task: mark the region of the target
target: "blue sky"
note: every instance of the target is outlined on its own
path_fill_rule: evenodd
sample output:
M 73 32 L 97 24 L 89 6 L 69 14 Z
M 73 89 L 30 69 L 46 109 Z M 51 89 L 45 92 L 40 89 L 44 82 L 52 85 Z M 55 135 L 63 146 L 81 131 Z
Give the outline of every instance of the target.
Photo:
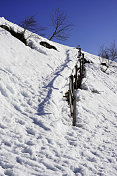
M 4 17 L 8 20 L 13 22 L 13 21 L 17 24 L 19 24 L 25 17 L 33 15 L 36 15 L 36 19 L 37 19 L 39 24 L 47 28 L 48 33 L 47 35 L 48 37 L 50 29 L 49 24 L 50 23 L 49 16 L 50 12 L 52 12 L 57 8 L 59 8 L 64 11 L 67 15 L 69 22 L 73 24 L 73 29 L 71 32 L 70 38 L 66 41 L 62 42 L 58 42 L 69 46 L 78 47 L 76 46 L 80 44 L 82 49 L 85 51 L 90 52 L 88 53 L 98 54 L 98 50 L 99 46 L 103 44 L 107 46 L 111 44 L 110 43 L 114 41 L 117 43 L 117 0 L 0 0 L 0 16 Z

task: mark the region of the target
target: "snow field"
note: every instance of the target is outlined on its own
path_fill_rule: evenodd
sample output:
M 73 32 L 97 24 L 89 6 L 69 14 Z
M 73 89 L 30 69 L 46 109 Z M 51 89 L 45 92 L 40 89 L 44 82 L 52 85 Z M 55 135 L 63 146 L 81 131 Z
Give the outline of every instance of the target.
M 68 88 L 68 78 L 77 61 L 77 49 L 65 46 L 50 41 L 59 51 L 49 50 L 38 43 L 43 40 L 48 42 L 48 40 L 41 37 L 35 38 L 31 38 L 29 42 L 32 42 L 34 49 L 28 47 L 12 36 L 7 31 L 0 29 L 0 105 L 0 176 L 18 176 L 22 175 L 25 176 L 77 176 L 116 176 L 117 168 L 117 105 L 117 71 L 117 64 L 115 63 L 110 67 L 107 73 L 103 73 L 100 69 L 99 61 L 98 57 L 84 52 L 87 59 L 92 61 L 94 63 L 86 64 L 86 77 L 83 79 L 82 88 L 77 91 L 77 126 L 72 128 L 72 120 L 70 116 L 70 109 L 63 97 Z M 6 24 L 11 26 L 17 31 L 22 29 L 2 18 L 0 18 L 0 24 Z

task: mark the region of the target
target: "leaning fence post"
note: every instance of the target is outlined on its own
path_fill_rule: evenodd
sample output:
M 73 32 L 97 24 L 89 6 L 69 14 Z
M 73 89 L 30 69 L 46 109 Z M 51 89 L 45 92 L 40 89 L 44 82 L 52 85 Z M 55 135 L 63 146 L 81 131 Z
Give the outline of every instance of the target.
M 73 97 L 74 87 L 73 80 L 73 76 L 72 74 L 69 78 L 69 100 L 70 108 L 71 116 L 73 113 Z

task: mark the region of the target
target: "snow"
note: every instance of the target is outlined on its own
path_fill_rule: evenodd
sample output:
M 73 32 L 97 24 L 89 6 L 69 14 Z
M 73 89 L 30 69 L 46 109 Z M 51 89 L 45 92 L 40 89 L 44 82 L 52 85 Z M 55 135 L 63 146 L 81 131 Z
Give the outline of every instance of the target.
M 82 84 L 82 89 L 77 89 L 77 123 L 76 127 L 72 127 L 72 120 L 70 116 L 70 110 L 67 103 L 63 97 L 68 88 L 68 79 L 77 61 L 77 49 L 51 42 L 46 39 L 39 36 L 33 37 L 27 41 L 33 43 L 33 49 L 25 45 L 17 39 L 13 37 L 10 33 L 1 28 L 0 29 L 0 176 L 8 175 L 9 176 L 59 176 L 116 176 L 117 174 L 117 85 L 117 63 L 113 62 L 105 74 L 103 71 L 101 71 L 99 58 L 91 54 L 84 52 L 86 58 L 93 62 L 86 65 L 86 72 Z M 22 28 L 0 17 L 0 24 L 5 24 L 12 27 L 16 31 L 21 31 Z M 39 44 L 40 41 L 45 41 L 55 46 L 57 50 L 50 50 L 44 47 Z M 30 35 L 30 31 L 27 31 L 26 36 Z

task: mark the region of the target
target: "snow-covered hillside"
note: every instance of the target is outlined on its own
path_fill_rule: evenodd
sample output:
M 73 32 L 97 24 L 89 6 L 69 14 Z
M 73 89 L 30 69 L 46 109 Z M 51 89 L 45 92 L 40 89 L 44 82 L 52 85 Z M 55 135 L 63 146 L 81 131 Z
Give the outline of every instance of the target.
M 82 85 L 82 89 L 77 90 L 77 126 L 73 127 L 68 104 L 63 97 L 68 88 L 68 78 L 71 73 L 74 66 L 77 61 L 77 49 L 51 42 L 46 39 L 39 36 L 31 38 L 27 41 L 32 43 L 34 49 L 24 45 L 21 41 L 12 36 L 9 32 L 1 28 L 0 29 L 0 176 L 85 176 L 117 176 L 117 63 L 112 63 L 106 73 L 102 72 L 100 68 L 100 62 L 98 57 L 84 52 L 86 58 L 93 62 L 86 65 L 86 76 L 83 80 Z M 16 31 L 21 31 L 22 29 L 18 26 L 9 22 L 3 18 L 0 18 L 0 25 L 3 24 L 10 26 Z M 45 41 L 55 46 L 57 50 L 48 49 L 40 45 L 40 41 Z M 27 37 L 31 32 L 27 32 Z

